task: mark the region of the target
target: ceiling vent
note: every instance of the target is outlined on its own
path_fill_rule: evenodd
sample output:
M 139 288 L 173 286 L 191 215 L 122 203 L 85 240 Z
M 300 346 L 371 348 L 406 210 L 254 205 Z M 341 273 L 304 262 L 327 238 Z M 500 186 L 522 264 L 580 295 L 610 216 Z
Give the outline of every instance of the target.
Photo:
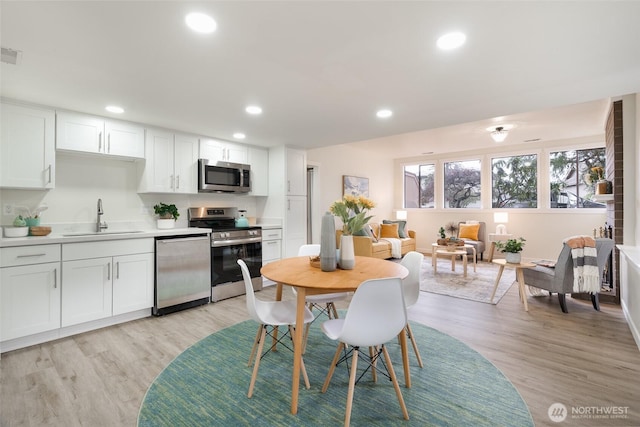
M 1 59 L 0 57 L 1 62 L 13 65 L 18 65 L 21 61 L 22 55 L 22 51 L 12 49 L 3 47 L 1 49 Z

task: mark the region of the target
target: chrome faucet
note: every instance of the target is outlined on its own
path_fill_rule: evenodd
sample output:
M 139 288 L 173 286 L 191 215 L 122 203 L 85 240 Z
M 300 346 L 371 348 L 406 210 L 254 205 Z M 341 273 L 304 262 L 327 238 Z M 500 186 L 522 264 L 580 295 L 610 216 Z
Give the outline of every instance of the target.
M 100 232 L 103 230 L 108 228 L 107 222 L 101 221 L 101 216 L 104 214 L 102 204 L 102 200 L 98 198 L 97 207 L 97 213 L 96 228 L 96 232 Z

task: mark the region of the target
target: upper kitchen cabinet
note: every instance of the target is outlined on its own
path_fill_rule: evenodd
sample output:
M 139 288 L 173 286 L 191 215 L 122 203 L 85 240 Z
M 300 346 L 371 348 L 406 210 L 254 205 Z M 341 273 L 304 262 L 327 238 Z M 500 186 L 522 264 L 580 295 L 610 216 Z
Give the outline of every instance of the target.
M 251 167 L 251 191 L 248 195 L 259 196 L 269 196 L 269 191 L 268 183 L 269 177 L 269 153 L 267 148 L 249 147 L 248 152 L 248 163 Z
M 209 138 L 200 138 L 200 158 L 207 159 L 212 162 L 223 161 L 232 163 L 247 164 L 248 162 L 248 150 L 246 146 Z
M 307 183 L 306 160 L 306 152 L 304 151 L 287 148 L 286 153 L 286 166 L 287 188 L 287 195 L 307 195 Z
M 0 187 L 28 189 L 50 189 L 55 187 L 55 111 L 3 102 L 0 106 L 1 124 L 0 149 Z
M 136 159 L 144 159 L 144 130 L 142 126 L 127 122 L 107 119 L 100 117 L 74 113 L 57 112 L 56 149 L 61 150 L 97 154 Z
M 159 129 L 147 129 L 145 141 L 145 155 L 146 161 L 140 163 L 141 177 L 140 186 L 138 192 L 177 193 L 187 193 L 192 194 L 197 193 L 197 171 L 198 141 L 197 137 L 174 133 Z

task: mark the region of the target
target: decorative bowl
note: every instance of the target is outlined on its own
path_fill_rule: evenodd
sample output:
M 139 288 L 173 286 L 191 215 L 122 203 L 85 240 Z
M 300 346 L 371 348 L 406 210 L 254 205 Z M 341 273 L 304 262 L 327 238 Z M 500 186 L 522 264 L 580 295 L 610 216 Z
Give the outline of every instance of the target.
M 310 264 L 312 267 L 319 268 L 321 267 L 320 258 L 319 256 L 310 256 L 309 259 Z
M 29 227 L 29 234 L 32 236 L 45 236 L 51 233 L 51 227 L 47 226 L 33 226 Z
M 4 236 L 7 237 L 24 237 L 28 235 L 29 231 L 29 227 L 23 226 L 19 227 L 5 227 L 4 230 Z

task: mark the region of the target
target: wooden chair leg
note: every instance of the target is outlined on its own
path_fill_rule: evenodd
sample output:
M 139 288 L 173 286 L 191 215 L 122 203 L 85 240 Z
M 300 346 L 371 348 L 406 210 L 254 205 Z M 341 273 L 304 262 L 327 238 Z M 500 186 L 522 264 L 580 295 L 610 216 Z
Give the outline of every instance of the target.
M 350 425 L 350 421 L 352 406 L 353 399 L 355 388 L 355 382 L 357 374 L 358 348 L 354 348 L 352 355 L 352 364 L 350 373 L 348 393 L 345 414 L 345 421 L 344 425 L 347 427 Z
M 332 302 L 330 303 L 329 303 L 331 307 L 333 313 L 334 319 L 338 319 L 339 317 L 335 304 Z
M 369 347 L 369 356 L 371 361 L 372 361 L 371 365 L 372 373 L 372 379 L 374 383 L 377 382 L 377 361 L 374 361 L 374 356 L 375 356 L 377 352 L 377 348 L 375 347 Z
M 252 376 L 249 387 L 248 396 L 250 399 L 252 396 L 254 387 L 260 363 L 264 342 L 266 338 L 266 325 L 261 325 L 261 331 L 259 343 L 255 359 L 255 362 Z
M 305 386 L 308 390 L 310 387 L 310 383 L 307 374 L 303 359 L 301 357 L 301 371 L 303 378 L 305 382 Z M 293 345 L 294 330 L 293 326 L 289 324 L 289 332 L 291 339 Z M 304 343 L 303 341 L 303 345 L 304 347 Z M 295 351 L 295 346 L 294 349 Z
M 341 351 L 344 345 L 346 349 L 346 344 L 340 343 L 339 342 L 328 373 L 326 378 L 325 379 L 321 392 L 325 393 L 329 385 L 331 379 L 336 367 L 336 365 L 339 359 Z
M 263 325 L 259 325 L 257 332 L 251 352 L 247 366 L 251 366 L 254 356 L 255 356 L 256 348 L 260 340 L 260 336 L 262 332 Z
M 404 419 L 409 421 L 409 415 L 398 383 L 397 378 L 394 371 L 390 357 L 387 350 L 383 344 L 382 349 L 387 365 L 388 370 L 392 380 L 396 394 L 402 410 Z
M 423 368 L 423 364 L 419 351 L 415 338 L 413 334 L 409 323 L 407 323 L 406 328 L 405 327 L 408 336 L 410 339 L 420 368 Z

